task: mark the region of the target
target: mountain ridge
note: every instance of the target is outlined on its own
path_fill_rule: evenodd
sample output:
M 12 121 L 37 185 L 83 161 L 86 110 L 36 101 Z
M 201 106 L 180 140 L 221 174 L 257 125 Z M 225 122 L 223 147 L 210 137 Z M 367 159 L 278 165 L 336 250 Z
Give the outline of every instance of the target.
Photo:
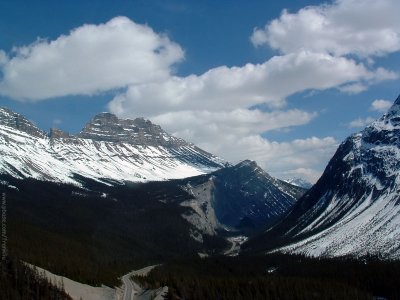
M 182 188 L 195 198 L 182 204 L 185 206 L 192 207 L 194 213 L 190 215 L 185 216 L 191 223 L 197 226 L 199 230 L 206 229 L 206 232 L 214 232 L 218 229 L 226 229 L 236 231 L 240 230 L 247 232 L 260 229 L 276 220 L 289 210 L 294 203 L 303 195 L 306 190 L 300 187 L 294 186 L 271 176 L 261 168 L 254 161 L 246 160 L 235 165 L 220 169 L 211 173 L 196 177 L 188 178 L 182 180 Z
M 341 144 L 327 166 L 323 174 L 316 184 L 296 203 L 288 214 L 274 227 L 245 246 L 249 249 L 278 249 L 285 252 L 296 253 L 301 253 L 314 256 L 373 255 L 379 255 L 386 258 L 400 258 L 400 248 L 398 242 L 400 238 L 400 108 L 400 95 L 387 113 L 361 131 L 350 136 Z
M 189 177 L 211 172 L 227 165 L 225 161 L 193 145 L 166 133 L 161 127 L 141 118 L 133 120 L 125 119 L 120 119 L 109 113 L 97 114 L 76 136 L 54 128 L 47 133 L 39 129 L 31 122 L 21 115 L 4 108 L 0 108 L 0 154 L 0 173 L 13 175 L 18 178 L 31 177 L 38 179 L 80 184 L 75 178 L 75 174 L 104 182 L 108 180 L 141 182 L 155 180 L 164 180 Z

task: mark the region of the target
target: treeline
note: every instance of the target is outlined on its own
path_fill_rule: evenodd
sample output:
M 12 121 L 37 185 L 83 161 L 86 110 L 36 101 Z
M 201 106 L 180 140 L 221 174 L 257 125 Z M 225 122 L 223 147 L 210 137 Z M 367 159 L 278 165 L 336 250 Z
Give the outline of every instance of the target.
M 154 182 L 143 184 L 134 184 L 107 186 L 82 179 L 82 183 L 87 189 L 70 185 L 37 181 L 32 179 L 20 180 L 5 176 L 0 176 L 0 180 L 8 181 L 12 185 L 17 186 L 19 191 L 0 185 L 0 192 L 5 191 L 7 196 L 7 232 L 9 253 L 22 260 L 51 271 L 51 272 L 86 284 L 115 286 L 120 284 L 119 277 L 132 270 L 184 256 L 192 256 L 207 249 L 223 249 L 227 246 L 223 238 L 216 237 L 205 238 L 203 245 L 189 237 L 193 226 L 180 216 L 189 209 L 178 204 L 192 197 L 174 182 Z
M 295 299 L 374 299 L 374 297 L 383 297 L 383 299 L 400 299 L 400 261 L 384 261 L 371 257 L 359 260 L 349 258 L 331 259 L 317 259 L 279 254 L 274 254 L 265 256 L 251 257 L 217 257 L 204 259 L 196 258 L 172 262 L 152 270 L 147 277 L 134 277 L 146 288 L 157 288 L 163 286 L 169 286 L 169 299 Z
M 62 286 L 58 286 L 54 285 L 47 280 L 44 275 L 40 274 L 39 272 L 23 263 L 18 260 L 9 258 L 9 259 L 0 263 L 0 300 L 73 300 L 70 296 L 65 293 Z

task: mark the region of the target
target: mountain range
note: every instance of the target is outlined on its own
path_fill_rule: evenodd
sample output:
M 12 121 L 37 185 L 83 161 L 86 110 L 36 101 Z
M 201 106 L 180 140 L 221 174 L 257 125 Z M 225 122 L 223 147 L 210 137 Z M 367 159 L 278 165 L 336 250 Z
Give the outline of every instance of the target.
M 244 161 L 234 166 L 219 158 L 181 139 L 166 133 L 161 127 L 141 118 L 133 119 L 121 119 L 110 113 L 101 113 L 95 116 L 78 134 L 74 135 L 52 128 L 48 134 L 41 130 L 23 116 L 4 108 L 0 108 L 0 174 L 6 175 L 19 179 L 31 178 L 40 180 L 70 184 L 81 186 L 89 180 L 108 185 L 169 180 L 173 179 L 188 178 L 179 185 L 196 200 L 183 204 L 197 212 L 197 224 L 208 222 L 206 232 L 214 233 L 216 228 L 262 227 L 276 219 L 289 209 L 305 190 L 295 185 L 273 178 L 252 161 Z M 206 175 L 191 179 L 194 175 Z M 193 215 L 186 218 L 193 221 Z
M 43 180 L 75 184 L 79 184 L 76 175 L 102 182 L 121 182 L 125 181 L 140 182 L 184 178 L 211 172 L 227 165 L 225 161 L 193 145 L 166 133 L 161 127 L 141 118 L 133 120 L 125 119 L 118 119 L 115 115 L 108 113 L 97 114 L 77 135 L 72 135 L 57 129 L 52 129 L 47 133 L 41 130 L 23 116 L 4 108 L 0 108 L 0 174 L 8 174 L 17 178 L 33 178 Z
M 400 100 L 400 96 L 387 113 L 360 132 L 349 137 L 339 146 L 320 179 L 312 187 L 302 180 L 280 180 L 271 176 L 253 161 L 246 160 L 234 165 L 164 131 L 161 127 L 141 118 L 133 120 L 119 118 L 109 113 L 97 114 L 76 136 L 54 128 L 48 133 L 41 130 L 23 116 L 4 108 L 0 108 L 0 191 L 7 194 L 9 209 L 8 219 L 11 251 L 21 258 L 58 273 L 63 273 L 83 282 L 110 282 L 124 272 L 136 266 L 196 255 L 207 256 L 224 253 L 238 242 L 231 237 L 245 241 L 244 235 L 250 238 L 242 246 L 242 254 L 262 254 L 275 251 L 316 256 L 353 256 L 378 255 L 384 258 L 400 258 Z M 71 256 L 53 251 L 67 246 L 73 250 Z M 99 272 L 107 268 L 110 273 Z

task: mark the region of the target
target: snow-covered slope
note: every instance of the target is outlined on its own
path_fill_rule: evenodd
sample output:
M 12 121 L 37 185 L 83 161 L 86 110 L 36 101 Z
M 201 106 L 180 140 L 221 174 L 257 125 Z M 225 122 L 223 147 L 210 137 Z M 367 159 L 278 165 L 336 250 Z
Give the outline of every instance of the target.
M 48 135 L 22 116 L 7 109 L 0 108 L 0 174 L 7 174 L 17 178 L 24 178 L 31 177 L 36 179 L 79 184 L 76 175 L 100 181 L 132 181 L 139 182 L 189 177 L 210 172 L 227 165 L 224 161 L 178 138 L 169 135 L 158 126 L 141 118 L 133 120 L 119 119 L 110 113 L 103 113 L 94 117 L 77 136 L 73 136 L 59 130 L 52 129 Z
M 340 146 L 328 165 L 320 180 L 297 202 L 288 216 L 270 232 L 264 238 L 273 234 L 279 234 L 295 242 L 280 249 L 289 252 L 304 253 L 315 256 L 322 255 L 332 256 L 377 254 L 385 257 L 400 258 L 400 96 L 387 114 L 367 127 L 362 131 L 347 138 Z

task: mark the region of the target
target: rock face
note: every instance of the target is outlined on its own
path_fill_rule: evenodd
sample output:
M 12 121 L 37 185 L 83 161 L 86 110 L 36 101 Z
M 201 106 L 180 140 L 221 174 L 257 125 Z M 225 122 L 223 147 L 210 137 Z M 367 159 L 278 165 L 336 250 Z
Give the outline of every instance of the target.
M 5 108 L 0 108 L 0 126 L 4 126 L 15 129 L 22 132 L 26 133 L 32 136 L 41 138 L 45 137 L 46 133 L 37 128 L 34 124 L 25 118 L 25 117 L 10 110 Z
M 223 160 L 163 131 L 161 127 L 141 118 L 133 120 L 125 119 L 120 119 L 109 113 L 101 113 L 93 118 L 78 135 L 74 136 L 57 129 L 51 129 L 49 134 L 42 131 L 22 116 L 7 109 L 0 108 L 0 174 L 6 174 L 19 178 L 25 178 L 30 177 L 42 180 L 47 180 L 79 184 L 79 176 L 105 182 L 114 181 L 130 181 L 139 182 L 189 177 L 211 172 L 227 165 Z
M 286 240 L 287 245 L 280 249 L 287 252 L 304 253 L 315 256 L 322 255 L 330 256 L 375 254 L 391 258 L 400 258 L 400 253 L 400 96 L 387 113 L 362 131 L 347 138 L 340 146 L 326 168 L 321 178 L 294 206 L 290 213 L 273 229 L 252 242 L 247 246 L 261 249 L 268 248 L 268 239 L 276 240 L 276 236 Z
M 279 218 L 290 209 L 299 197 L 304 194 L 305 190 L 272 177 L 261 168 L 254 161 L 246 160 L 232 167 L 219 170 L 214 173 L 214 198 L 217 199 L 215 207 L 216 214 L 218 219 L 225 224 L 235 227 L 258 227 L 263 226 L 272 222 Z
M 251 231 L 262 228 L 276 220 L 286 213 L 303 194 L 306 190 L 274 178 L 264 171 L 253 161 L 246 160 L 236 165 L 218 170 L 208 175 L 205 175 L 199 178 L 189 178 L 183 188 L 195 198 L 191 201 L 184 204 L 193 208 L 194 213 L 185 217 L 189 220 L 204 232 L 215 232 L 217 228 L 225 227 L 247 231 Z
M 137 118 L 133 120 L 127 119 L 120 119 L 110 113 L 100 113 L 93 118 L 83 129 L 78 135 L 79 138 L 90 139 L 96 141 L 119 142 L 124 142 L 135 145 L 148 146 L 158 146 L 173 147 L 186 146 L 190 145 L 182 139 L 177 138 L 168 134 L 158 125 L 153 124 L 151 121 L 141 118 Z
M 67 132 L 60 130 L 56 128 L 51 128 L 49 134 L 49 138 L 52 139 L 61 139 L 72 138 L 72 136 Z

